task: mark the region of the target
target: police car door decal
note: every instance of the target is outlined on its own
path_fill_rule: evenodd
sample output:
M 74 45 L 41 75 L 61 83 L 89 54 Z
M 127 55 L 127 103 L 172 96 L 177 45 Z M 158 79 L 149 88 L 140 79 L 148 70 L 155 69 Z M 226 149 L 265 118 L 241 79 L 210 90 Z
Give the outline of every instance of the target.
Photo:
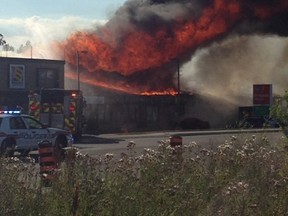
M 28 141 L 29 135 L 29 131 L 28 131 L 26 126 L 23 120 L 20 116 L 14 116 L 16 117 L 11 117 L 9 120 L 10 128 L 12 135 L 15 136 L 16 140 L 17 146 L 25 146 L 29 145 L 30 141 L 29 139 Z

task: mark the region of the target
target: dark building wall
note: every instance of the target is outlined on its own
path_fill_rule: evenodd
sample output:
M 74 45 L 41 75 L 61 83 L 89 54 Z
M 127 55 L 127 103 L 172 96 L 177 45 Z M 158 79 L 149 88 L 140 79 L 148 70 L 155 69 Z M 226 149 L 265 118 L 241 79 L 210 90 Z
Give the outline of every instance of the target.
M 99 134 L 100 133 L 127 132 L 167 130 L 183 129 L 183 130 L 216 129 L 221 129 L 226 128 L 229 124 L 237 119 L 237 106 L 228 102 L 226 103 L 215 98 L 200 96 L 202 95 L 193 95 L 185 94 L 178 96 L 151 96 L 107 94 L 100 96 L 102 94 L 98 94 L 98 98 L 97 103 L 92 104 L 88 101 L 86 110 L 87 126 L 87 133 Z
M 98 103 L 92 104 L 88 101 L 86 110 L 87 126 L 87 133 L 100 133 L 123 132 L 151 131 L 160 130 L 174 130 L 179 126 L 178 121 L 185 110 L 185 106 L 188 100 L 193 100 L 193 96 L 175 98 L 175 96 L 150 96 L 128 95 L 122 95 L 110 94 L 112 95 L 98 96 Z
M 0 72 L 1 76 L 0 83 L 0 91 L 13 90 L 31 90 L 40 89 L 46 87 L 60 88 L 64 88 L 64 66 L 65 62 L 58 60 L 34 59 L 20 58 L 16 58 L 0 57 Z
M 25 112 L 28 105 L 28 95 L 31 90 L 39 90 L 42 88 L 64 88 L 64 66 L 65 62 L 57 60 L 34 59 L 20 58 L 0 57 L 0 77 L 1 75 L 0 84 L 0 109 L 15 109 L 15 107 L 21 106 Z
M 217 129 L 221 129 L 229 127 L 229 125 L 233 123 L 233 125 L 238 118 L 238 106 L 235 104 L 228 101 L 221 100 L 217 98 L 200 95 L 195 95 L 193 100 L 187 101 L 185 113 L 182 118 L 183 120 L 187 119 L 200 120 L 200 122 L 208 123 L 210 128 Z

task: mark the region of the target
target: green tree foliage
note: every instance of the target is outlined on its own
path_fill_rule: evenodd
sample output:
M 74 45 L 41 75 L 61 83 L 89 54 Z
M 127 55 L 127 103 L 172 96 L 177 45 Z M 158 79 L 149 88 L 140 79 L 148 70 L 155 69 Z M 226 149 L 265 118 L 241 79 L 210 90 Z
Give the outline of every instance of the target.
M 287 127 L 288 125 L 288 91 L 286 90 L 283 96 L 280 97 L 276 99 L 273 106 L 271 107 L 270 112 L 271 117 L 277 120 L 281 127 Z
M 4 37 L 1 33 L 0 35 L 0 46 L 4 46 L 6 43 L 7 42 L 3 39 Z

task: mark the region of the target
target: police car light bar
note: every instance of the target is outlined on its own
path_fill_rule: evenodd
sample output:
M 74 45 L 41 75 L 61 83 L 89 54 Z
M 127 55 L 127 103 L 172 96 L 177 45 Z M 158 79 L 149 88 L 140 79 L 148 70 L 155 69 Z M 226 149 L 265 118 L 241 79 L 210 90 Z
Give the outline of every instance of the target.
M 21 114 L 21 111 L 17 111 L 16 109 L 16 111 L 12 111 L 12 109 L 10 112 L 10 110 L 8 111 L 0 111 L 0 114 Z

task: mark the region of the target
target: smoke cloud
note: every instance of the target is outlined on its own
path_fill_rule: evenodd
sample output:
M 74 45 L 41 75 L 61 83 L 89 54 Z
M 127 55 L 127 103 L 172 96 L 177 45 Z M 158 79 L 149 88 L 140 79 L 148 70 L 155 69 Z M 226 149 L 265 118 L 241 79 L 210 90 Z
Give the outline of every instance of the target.
M 102 27 L 72 34 L 60 46 L 61 50 L 65 49 L 66 61 L 72 65 L 76 65 L 75 54 L 82 50 L 87 50 L 88 54 L 81 58 L 80 66 L 89 72 L 89 77 L 94 78 L 94 85 L 120 89 L 131 93 L 140 94 L 144 92 L 163 91 L 163 89 L 176 89 L 175 80 L 177 69 L 175 62 L 179 61 L 182 65 L 187 64 L 181 70 L 181 76 L 182 88 L 189 91 L 203 91 L 209 94 L 213 92 L 224 96 L 228 94 L 233 95 L 245 88 L 244 94 L 249 94 L 248 89 L 252 88 L 251 82 L 271 82 L 272 74 L 276 69 L 281 75 L 283 71 L 276 66 L 283 61 L 280 53 L 286 52 L 281 47 L 286 44 L 281 37 L 286 36 L 288 32 L 285 24 L 288 19 L 288 2 L 284 0 L 237 0 L 233 1 L 223 0 L 184 0 L 180 1 L 170 0 L 130 0 L 117 10 L 114 16 Z M 223 86 L 232 90 L 226 92 Z M 275 48 L 266 44 L 275 44 Z M 246 79 L 247 86 L 243 84 Z M 279 81 L 274 79 L 273 83 Z
M 163 91 L 173 88 L 177 91 L 177 63 L 180 63 L 180 82 L 182 91 L 194 92 L 201 96 L 193 106 L 193 110 L 187 110 L 186 115 L 209 121 L 212 127 L 222 127 L 228 122 L 237 118 L 238 106 L 252 106 L 252 84 L 273 84 L 273 94 L 282 94 L 286 87 L 286 79 L 288 67 L 286 59 L 288 52 L 288 42 L 286 37 L 288 33 L 288 2 L 284 0 L 210 0 L 202 1 L 198 0 L 170 1 L 158 0 L 156 1 L 128 1 L 118 10 L 113 18 L 103 27 L 87 34 L 81 33 L 71 36 L 66 44 L 72 45 L 72 54 L 76 50 L 85 46 L 90 50 L 90 43 L 93 43 L 92 56 L 88 56 L 88 60 L 81 65 L 92 74 L 97 74 L 94 84 L 99 86 L 99 80 L 105 80 L 106 87 L 125 87 L 121 89 L 130 93 L 140 94 L 146 91 L 151 92 Z M 109 76 L 106 74 L 116 74 L 121 83 Z M 103 52 L 108 54 L 102 60 L 101 55 L 94 53 Z M 76 46 L 79 39 L 86 43 L 80 42 L 81 46 Z
M 242 105 L 252 105 L 252 92 L 253 84 L 273 84 L 273 92 L 276 94 L 282 94 L 287 87 L 285 82 L 287 75 L 287 69 L 288 65 L 286 59 L 288 48 L 288 41 L 286 37 L 272 36 L 267 36 L 252 35 L 248 36 L 234 36 L 220 42 L 214 43 L 209 47 L 201 49 L 195 54 L 189 63 L 185 64 L 182 68 L 181 82 L 186 90 L 193 89 L 199 93 L 209 95 L 220 98 L 229 100 L 233 103 L 237 103 Z

